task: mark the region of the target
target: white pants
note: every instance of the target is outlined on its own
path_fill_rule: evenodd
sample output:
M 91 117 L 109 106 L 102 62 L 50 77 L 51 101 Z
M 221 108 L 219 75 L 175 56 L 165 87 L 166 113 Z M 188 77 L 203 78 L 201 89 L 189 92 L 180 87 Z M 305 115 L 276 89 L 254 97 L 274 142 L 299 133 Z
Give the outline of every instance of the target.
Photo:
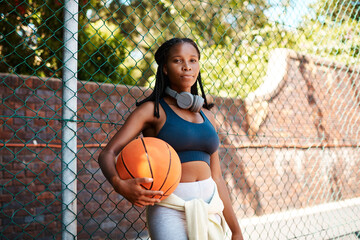
M 156 205 L 152 206 L 147 206 L 147 225 L 150 237 L 153 240 L 166 240 L 170 239 L 177 240 L 188 240 L 187 233 L 185 214 L 183 211 L 179 211 L 161 206 Z M 215 190 L 216 184 L 212 178 L 204 180 L 195 182 L 190 182 L 180 183 L 173 193 L 184 200 L 187 201 L 197 198 L 201 198 L 208 204 L 211 200 Z M 221 220 L 219 216 L 219 223 Z

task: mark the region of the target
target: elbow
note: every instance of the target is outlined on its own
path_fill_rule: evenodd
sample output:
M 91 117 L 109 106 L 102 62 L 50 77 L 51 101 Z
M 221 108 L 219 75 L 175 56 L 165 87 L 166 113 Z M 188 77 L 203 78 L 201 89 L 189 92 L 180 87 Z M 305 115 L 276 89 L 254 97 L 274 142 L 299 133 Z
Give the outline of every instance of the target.
M 107 155 L 108 157 L 109 153 L 108 151 L 104 149 L 104 150 L 101 151 L 98 157 L 98 163 L 100 167 L 106 163 L 108 158 Z
M 97 159 L 98 161 L 99 166 L 101 167 L 103 162 L 104 156 L 104 151 L 102 150 L 99 155 Z

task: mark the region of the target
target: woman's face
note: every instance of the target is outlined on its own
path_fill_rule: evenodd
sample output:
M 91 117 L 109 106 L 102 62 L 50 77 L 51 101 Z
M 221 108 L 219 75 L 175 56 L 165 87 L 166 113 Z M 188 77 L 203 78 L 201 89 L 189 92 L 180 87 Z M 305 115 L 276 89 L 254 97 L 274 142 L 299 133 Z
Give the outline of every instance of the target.
M 174 46 L 170 49 L 167 61 L 163 69 L 164 72 L 168 77 L 170 81 L 170 87 L 174 90 L 179 92 L 184 91 L 190 92 L 191 86 L 195 84 L 198 76 L 200 67 L 199 64 L 199 55 L 195 47 L 189 43 L 181 43 Z

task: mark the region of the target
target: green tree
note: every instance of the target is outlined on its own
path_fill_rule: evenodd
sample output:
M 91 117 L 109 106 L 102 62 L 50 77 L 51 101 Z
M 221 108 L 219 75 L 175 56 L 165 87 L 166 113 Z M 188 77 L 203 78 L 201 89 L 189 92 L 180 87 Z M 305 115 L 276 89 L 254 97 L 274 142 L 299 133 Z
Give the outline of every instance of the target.
M 127 45 L 118 27 L 110 23 L 100 19 L 96 21 L 86 21 L 85 15 L 80 15 L 80 21 L 84 22 L 79 35 L 79 50 L 78 54 L 79 68 L 78 78 L 81 80 L 101 82 L 107 82 L 127 84 L 134 84 L 134 81 L 129 76 L 130 71 L 123 65 L 124 63 Z
M 325 16 L 326 21 L 322 22 L 317 19 L 309 20 L 311 24 L 305 25 L 297 30 L 284 28 L 280 23 L 270 23 L 265 12 L 271 7 L 267 0 L 250 1 L 220 0 L 194 1 L 146 0 L 116 0 L 110 1 L 80 0 L 79 29 L 78 78 L 84 80 L 146 86 L 151 85 L 155 74 L 154 53 L 160 44 L 171 37 L 189 37 L 195 40 L 202 50 L 203 77 L 210 94 L 235 97 L 244 97 L 260 85 L 266 72 L 268 55 L 272 49 L 282 47 L 297 50 L 311 49 L 312 53 L 330 54 L 336 56 L 352 55 L 352 59 L 358 56 L 359 49 L 357 43 L 348 40 L 348 36 L 357 40 L 355 18 L 352 10 L 350 20 L 342 23 L 344 32 L 328 33 L 330 25 L 335 23 L 330 16 Z M 63 4 L 60 0 L 49 1 L 33 0 L 25 2 L 14 0 L 13 3 L 2 1 L 0 25 L 1 32 L 0 47 L 1 59 L 0 70 L 4 72 L 13 72 L 32 75 L 61 77 L 62 56 Z M 291 5 L 292 0 L 282 1 L 287 6 Z M 326 11 L 319 9 L 317 16 Z M 335 40 L 335 36 L 341 36 L 341 39 Z M 320 51 L 320 47 L 329 49 Z M 319 38 L 323 44 L 319 45 Z
M 1 17 L 0 24 L 0 30 L 1 34 L 0 47 L 1 60 L 0 69 L 1 72 L 9 72 L 23 74 L 36 74 L 42 76 L 59 76 L 58 71 L 60 67 L 61 57 L 62 35 L 62 6 L 58 1 L 50 5 L 43 1 L 37 0 L 27 2 L 25 1 L 15 0 L 13 1 L 1 1 L 0 6 L 0 13 Z
M 297 36 L 296 32 L 290 31 L 277 24 L 269 24 L 262 28 L 245 33 L 241 42 L 233 45 L 230 38 L 227 39 L 227 44 L 214 46 L 205 49 L 204 53 L 206 57 L 202 60 L 204 69 L 203 77 L 208 88 L 211 94 L 226 97 L 236 97 L 245 98 L 251 92 L 255 90 L 262 83 L 267 70 L 268 61 L 271 50 L 278 48 L 288 48 L 292 49 L 296 48 L 296 42 Z
M 38 0 L 25 1 L 17 0 L 12 1 L 0 1 L 0 28 L 1 32 L 0 45 L 0 71 L 4 72 L 61 78 L 63 37 L 63 17 L 64 5 L 61 0 L 48 1 Z M 94 0 L 81 0 L 79 3 L 79 30 L 78 34 L 79 40 L 78 65 L 79 69 L 78 76 L 79 80 L 105 81 L 112 80 L 123 83 L 134 83 L 129 79 L 128 70 L 122 64 L 124 60 L 126 49 L 126 43 L 123 42 L 123 37 L 118 30 L 102 21 L 102 26 L 97 22 L 91 22 L 86 16 L 89 10 L 95 11 L 104 7 L 102 2 Z M 109 25 L 114 32 L 109 32 Z
M 132 69 L 139 70 L 137 76 L 133 75 L 136 71 L 130 73 L 134 79 L 139 79 L 137 84 L 144 86 L 151 84 L 154 79 L 155 68 L 153 55 L 160 43 L 171 37 L 189 37 L 197 41 L 203 52 L 202 62 L 207 63 L 221 54 L 231 60 L 214 65 L 205 63 L 204 76 L 208 78 L 207 82 L 211 84 L 215 81 L 223 81 L 228 78 L 229 71 L 220 69 L 232 68 L 238 77 L 236 81 L 228 81 L 238 84 L 240 77 L 249 84 L 244 89 L 253 89 L 258 86 L 260 71 L 265 71 L 257 66 L 254 70 L 248 65 L 238 72 L 236 66 L 231 67 L 233 62 L 243 66 L 244 54 L 247 60 L 246 64 L 256 58 L 256 49 L 258 42 L 254 41 L 253 33 L 247 37 L 248 32 L 259 32 L 262 28 L 270 26 L 266 24 L 268 20 L 264 12 L 270 7 L 265 0 L 255 1 L 219 1 L 215 0 L 203 1 L 171 1 L 167 0 L 155 1 L 147 1 L 133 0 L 131 1 L 114 1 L 106 8 L 100 9 L 98 15 L 101 19 L 105 19 L 118 25 L 125 38 L 129 51 L 127 56 L 133 63 Z M 207 86 L 219 86 L 222 96 L 227 92 L 233 96 L 235 88 L 227 84 L 216 84 Z M 241 47 L 247 44 L 255 43 L 252 53 L 248 53 L 247 49 Z M 141 57 L 133 60 L 132 52 L 137 52 Z M 216 90 L 212 90 L 212 94 L 216 94 Z M 245 71 L 251 76 L 246 77 Z M 240 55 L 238 49 L 243 49 Z M 227 87 L 230 89 L 220 89 Z
M 315 8 L 317 16 L 326 16 L 330 17 L 331 20 L 335 22 L 342 22 L 347 21 L 351 19 L 358 21 L 360 20 L 360 5 L 359 1 L 353 0 L 332 1 L 324 0 L 319 0 L 312 6 Z
M 345 1 L 347 0 L 336 2 L 327 2 L 323 0 L 319 0 L 310 6 L 315 14 L 305 19 L 303 26 L 298 30 L 299 34 L 298 49 L 306 50 L 310 54 L 316 55 L 351 65 L 358 64 L 358 60 L 360 56 L 360 45 L 359 24 L 360 4 L 354 4 L 354 1 Z
M 155 74 L 154 58 L 154 54 L 160 43 L 164 41 L 170 36 L 176 35 L 181 37 L 181 33 L 175 22 L 171 12 L 163 1 L 149 0 L 145 1 L 139 0 L 120 1 L 113 1 L 106 7 L 99 9 L 98 15 L 99 15 L 101 19 L 106 19 L 111 24 L 118 26 L 119 30 L 124 37 L 123 45 L 126 45 L 127 52 L 124 64 L 129 71 L 129 78 L 133 79 L 134 84 L 144 86 L 149 84 L 149 78 Z

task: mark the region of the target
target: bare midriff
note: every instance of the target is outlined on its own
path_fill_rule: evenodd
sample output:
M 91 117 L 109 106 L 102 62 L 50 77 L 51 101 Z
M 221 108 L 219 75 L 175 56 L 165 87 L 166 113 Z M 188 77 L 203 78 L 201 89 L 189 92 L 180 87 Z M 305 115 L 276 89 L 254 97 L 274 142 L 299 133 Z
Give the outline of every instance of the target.
M 204 180 L 210 178 L 211 174 L 211 171 L 209 166 L 206 162 L 202 161 L 192 161 L 190 162 L 182 163 L 182 174 L 180 182 L 194 182 Z

